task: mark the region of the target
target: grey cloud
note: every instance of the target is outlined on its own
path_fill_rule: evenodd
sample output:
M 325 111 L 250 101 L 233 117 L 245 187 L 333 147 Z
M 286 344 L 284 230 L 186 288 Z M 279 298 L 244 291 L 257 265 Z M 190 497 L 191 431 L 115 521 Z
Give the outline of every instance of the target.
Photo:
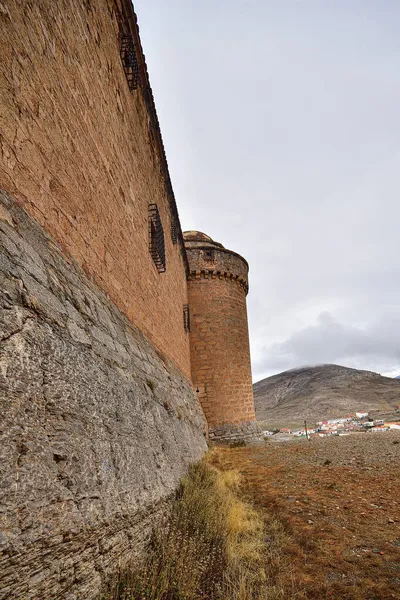
M 335 363 L 360 368 L 378 370 L 390 372 L 396 369 L 400 371 L 400 311 L 394 311 L 384 315 L 362 328 L 340 323 L 328 312 L 323 312 L 317 317 L 317 322 L 291 334 L 288 338 L 281 342 L 272 344 L 262 349 L 261 354 L 254 366 L 254 373 L 256 377 L 265 373 L 287 370 L 298 366 L 326 363 Z
M 399 327 L 396 310 L 400 300 L 399 230 L 400 226 L 400 68 L 400 3 L 396 0 L 381 3 L 371 0 L 267 0 L 169 0 L 134 0 L 183 229 L 200 229 L 242 255 L 250 262 L 249 322 L 254 378 L 308 362 L 334 361 L 388 373 L 398 365 L 396 338 Z M 333 315 L 330 322 L 327 315 L 317 322 L 317 316 L 325 311 Z

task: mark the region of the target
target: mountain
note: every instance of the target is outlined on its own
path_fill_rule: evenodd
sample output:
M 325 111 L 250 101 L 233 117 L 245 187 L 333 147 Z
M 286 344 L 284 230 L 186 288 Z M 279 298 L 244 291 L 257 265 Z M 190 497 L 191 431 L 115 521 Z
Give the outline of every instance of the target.
M 266 422 L 268 426 L 287 426 L 301 424 L 305 419 L 312 423 L 325 419 L 342 417 L 359 412 L 367 412 L 376 411 L 381 412 L 392 411 L 400 405 L 400 381 L 393 378 L 384 377 L 374 372 L 353 369 L 331 364 L 289 370 L 260 381 L 253 385 L 257 420 Z

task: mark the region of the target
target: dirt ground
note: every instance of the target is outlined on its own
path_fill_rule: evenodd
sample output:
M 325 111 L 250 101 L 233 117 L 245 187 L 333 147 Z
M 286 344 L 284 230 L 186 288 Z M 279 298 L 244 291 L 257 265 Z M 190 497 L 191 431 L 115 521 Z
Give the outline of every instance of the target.
M 246 493 L 265 514 L 268 537 L 268 523 L 277 519 L 285 533 L 279 550 L 274 539 L 275 549 L 285 555 L 280 567 L 286 571 L 279 576 L 281 587 L 292 590 L 281 598 L 376 600 L 400 599 L 400 432 L 363 433 L 325 439 L 299 440 L 280 444 L 268 441 L 262 446 L 218 449 L 215 460 L 224 468 L 235 468 L 243 474 Z

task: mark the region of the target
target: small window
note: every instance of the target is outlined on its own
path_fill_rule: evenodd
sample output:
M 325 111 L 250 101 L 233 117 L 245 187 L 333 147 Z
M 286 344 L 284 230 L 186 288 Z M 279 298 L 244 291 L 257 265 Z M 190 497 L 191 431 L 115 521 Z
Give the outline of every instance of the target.
M 153 261 L 157 268 L 158 272 L 166 272 L 166 259 L 165 254 L 164 233 L 158 209 L 156 204 L 149 204 L 149 250 L 152 257 Z
M 187 304 L 185 304 L 183 308 L 183 312 L 184 326 L 185 331 L 188 332 L 190 331 L 190 318 L 189 305 Z
M 205 261 L 209 262 L 213 262 L 215 258 L 215 250 L 211 248 L 212 249 L 208 249 L 204 250 L 204 252 L 203 256 Z
M 177 224 L 176 219 L 174 215 L 172 215 L 171 228 L 171 238 L 173 243 L 176 244 L 177 242 Z
M 121 62 L 123 66 L 129 89 L 131 92 L 135 90 L 139 87 L 140 83 L 139 67 L 136 52 L 135 45 L 129 26 L 128 21 L 123 6 L 120 9 L 116 3 L 116 14 L 119 31 L 119 38 Z
M 121 36 L 120 42 L 120 49 L 121 59 L 130 92 L 136 90 L 139 86 L 139 70 L 134 43 L 131 34 Z

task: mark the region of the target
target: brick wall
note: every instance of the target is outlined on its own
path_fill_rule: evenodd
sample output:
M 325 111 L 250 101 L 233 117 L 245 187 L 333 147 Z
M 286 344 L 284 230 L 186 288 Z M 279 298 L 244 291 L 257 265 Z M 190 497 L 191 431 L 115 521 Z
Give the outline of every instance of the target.
M 187 288 L 182 244 L 173 244 L 171 237 L 171 213 L 162 172 L 162 160 L 141 89 L 130 93 L 120 59 L 117 24 L 113 0 L 38 0 L 11 0 L 0 4 L 0 53 L 1 57 L 0 88 L 0 186 L 15 196 L 17 200 L 85 270 L 136 326 L 189 377 L 190 373 L 189 338 L 183 327 L 182 306 L 187 303 Z M 159 275 L 148 249 L 148 206 L 151 202 L 158 205 L 165 235 L 167 271 Z
M 199 397 L 209 425 L 211 429 L 225 423 L 238 424 L 255 420 L 251 372 L 246 300 L 247 288 L 247 263 L 239 256 L 224 249 L 207 247 L 195 247 L 193 243 L 187 242 L 187 250 L 191 273 L 188 285 L 191 316 L 191 358 L 193 383 L 199 390 Z

